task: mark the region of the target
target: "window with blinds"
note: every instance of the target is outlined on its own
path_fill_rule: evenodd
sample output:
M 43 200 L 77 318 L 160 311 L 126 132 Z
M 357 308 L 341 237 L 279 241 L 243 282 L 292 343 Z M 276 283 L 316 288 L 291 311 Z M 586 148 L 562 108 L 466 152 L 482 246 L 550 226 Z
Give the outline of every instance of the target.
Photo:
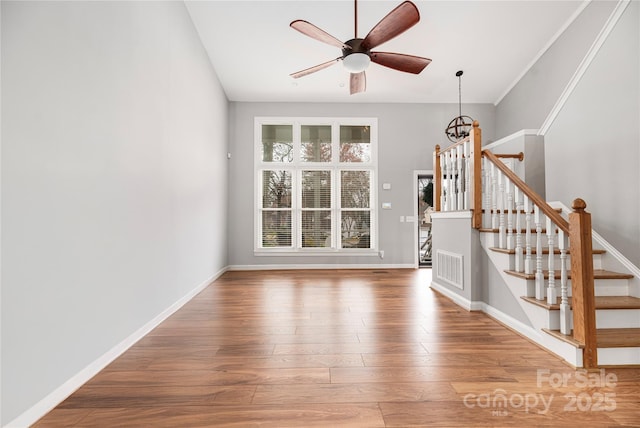
M 376 119 L 364 118 L 353 119 L 281 118 L 256 118 L 256 168 L 258 180 L 256 227 L 256 251 L 287 252 L 312 254 L 316 252 L 355 252 L 376 250 L 375 203 L 375 191 L 377 124 Z

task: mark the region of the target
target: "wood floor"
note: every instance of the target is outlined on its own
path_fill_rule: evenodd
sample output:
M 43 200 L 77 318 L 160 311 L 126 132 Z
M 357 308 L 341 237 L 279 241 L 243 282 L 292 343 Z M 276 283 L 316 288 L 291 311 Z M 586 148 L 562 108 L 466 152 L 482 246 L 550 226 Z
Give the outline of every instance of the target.
M 228 272 L 38 422 L 36 427 L 199 427 L 203 426 L 320 427 L 501 426 L 601 427 L 640 424 L 640 369 L 608 369 L 604 372 L 576 372 L 551 355 L 481 313 L 468 313 L 429 288 L 431 269 L 409 270 L 353 270 Z

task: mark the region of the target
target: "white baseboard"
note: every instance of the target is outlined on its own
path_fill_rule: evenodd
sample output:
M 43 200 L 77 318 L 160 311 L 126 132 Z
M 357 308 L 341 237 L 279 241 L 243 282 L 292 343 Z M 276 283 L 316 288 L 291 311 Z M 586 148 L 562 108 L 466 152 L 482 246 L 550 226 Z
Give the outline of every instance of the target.
M 437 281 L 432 280 L 430 287 L 450 299 L 455 303 L 465 309 L 469 311 L 475 311 L 482 310 L 484 304 L 483 302 L 471 301 L 464 297 L 456 293 L 443 285 L 436 282 Z
M 227 266 L 200 284 L 118 344 L 65 382 L 60 386 L 22 414 L 7 424 L 4 428 L 26 428 L 33 424 L 53 409 L 89 380 L 97 374 L 166 319 L 174 313 L 228 270 Z
M 482 303 L 482 311 L 491 317 L 523 336 L 559 357 L 574 367 L 581 367 L 582 363 L 580 351 L 572 345 L 561 341 L 526 324 L 483 302 Z
M 415 265 L 411 264 L 267 264 L 263 265 L 232 265 L 228 266 L 228 271 L 276 270 L 291 270 L 338 269 L 416 269 Z

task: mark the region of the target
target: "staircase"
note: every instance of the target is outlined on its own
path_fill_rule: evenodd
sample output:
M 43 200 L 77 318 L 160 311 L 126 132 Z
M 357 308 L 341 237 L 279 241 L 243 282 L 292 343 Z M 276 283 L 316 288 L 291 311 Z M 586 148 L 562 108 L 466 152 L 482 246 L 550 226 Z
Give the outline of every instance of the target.
M 600 366 L 640 365 L 640 298 L 629 295 L 629 281 L 635 277 L 631 273 L 608 270 L 606 250 L 597 248 L 592 250 L 594 274 L 597 361 Z M 498 247 L 494 245 L 498 240 L 499 230 L 488 228 L 480 229 L 482 247 L 490 253 L 489 258 L 496 268 L 503 272 L 510 289 L 517 294 L 524 310 L 533 326 L 551 337 L 543 346 L 551 351 L 562 356 L 572 364 L 579 365 L 580 356 L 578 351 L 576 361 L 572 361 L 571 352 L 567 356 L 560 343 L 568 344 L 578 350 L 583 348 L 571 335 L 560 332 L 560 298 L 554 303 L 548 303 L 546 288 L 542 300 L 535 297 L 535 275 L 514 270 L 516 255 L 516 250 Z M 560 265 L 560 251 L 554 248 L 555 267 Z M 544 278 L 548 281 L 549 275 L 547 261 L 543 265 Z M 548 260 L 549 248 L 543 248 L 543 260 Z M 561 281 L 561 272 L 555 270 L 554 275 L 557 282 Z M 569 291 L 568 301 L 569 307 L 573 310 L 571 294 Z M 567 281 L 571 282 L 571 272 L 567 269 Z M 536 256 L 536 250 L 532 248 L 532 255 Z M 566 253 L 570 259 L 570 251 Z
M 585 210 L 586 202 L 576 198 L 572 211 L 558 203 L 553 208 L 500 159 L 510 157 L 522 161 L 523 155 L 496 154 L 480 147 L 481 132 L 476 121 L 469 136 L 442 150 L 437 145 L 434 155 L 435 211 L 470 211 L 471 227 L 479 231 L 480 243 L 487 260 L 482 266 L 492 272 L 499 272 L 500 278 L 492 277 L 491 286 L 511 295 L 501 300 L 515 302 L 498 311 L 502 321 L 576 367 L 592 368 L 606 366 L 640 365 L 640 271 L 601 237 L 591 229 L 591 215 Z

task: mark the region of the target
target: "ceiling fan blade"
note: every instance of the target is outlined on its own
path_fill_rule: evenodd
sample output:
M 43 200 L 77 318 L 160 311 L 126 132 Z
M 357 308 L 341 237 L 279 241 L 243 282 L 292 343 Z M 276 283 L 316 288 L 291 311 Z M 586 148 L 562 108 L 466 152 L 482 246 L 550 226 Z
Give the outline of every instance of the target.
M 290 23 L 290 27 L 308 36 L 317 40 L 342 49 L 351 49 L 351 47 L 345 44 L 333 36 L 327 33 L 323 30 L 308 22 L 303 20 L 296 20 Z
M 431 59 L 410 55 L 386 52 L 371 52 L 370 57 L 372 62 L 397 70 L 409 73 L 418 74 L 428 65 L 431 63 Z
M 334 64 L 343 58 L 339 57 L 337 58 L 326 62 L 297 72 L 290 74 L 290 76 L 296 79 L 318 71 L 326 68 Z
M 397 36 L 419 22 L 420 16 L 417 8 L 411 1 L 405 1 L 394 9 L 381 20 L 367 35 L 361 44 L 367 49 L 372 49 L 381 44 Z
M 364 71 L 358 73 L 351 73 L 350 78 L 350 95 L 357 94 L 355 93 L 365 92 L 366 88 L 366 76 Z

